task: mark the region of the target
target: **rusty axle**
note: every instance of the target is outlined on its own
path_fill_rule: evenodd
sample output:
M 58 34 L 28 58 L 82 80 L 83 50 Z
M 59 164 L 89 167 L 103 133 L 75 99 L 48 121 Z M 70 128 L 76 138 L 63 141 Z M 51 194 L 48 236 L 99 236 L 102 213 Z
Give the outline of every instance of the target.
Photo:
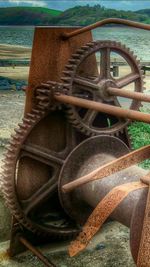
M 61 202 L 66 212 L 79 223 L 84 224 L 92 211 L 97 205 L 101 201 L 105 198 L 107 194 L 113 190 L 119 186 L 122 188 L 126 187 L 128 194 L 123 201 L 119 202 L 120 200 L 119 193 L 122 197 L 122 190 L 117 192 L 114 196 L 110 193 L 110 197 L 108 203 L 113 209 L 113 203 L 119 203 L 110 215 L 111 218 L 131 228 L 130 237 L 130 242 L 132 254 L 135 261 L 137 263 L 137 258 L 141 236 L 146 197 L 147 197 L 147 186 L 140 183 L 140 178 L 146 176 L 148 172 L 137 166 L 132 166 L 150 154 L 150 147 L 145 147 L 145 151 L 141 149 L 136 151 L 134 156 L 133 152 L 128 154 L 129 157 L 127 161 L 124 153 L 127 152 L 127 148 L 123 147 L 123 143 L 118 139 L 107 136 L 96 136 L 98 137 L 89 138 L 77 147 L 70 155 L 64 166 L 60 176 L 59 185 Z M 100 178 L 103 174 L 103 168 L 107 167 L 104 171 L 108 176 L 103 179 L 91 180 L 91 182 L 85 184 L 66 194 L 61 190 L 65 184 L 75 181 L 78 181 L 78 177 L 83 177 L 93 172 L 98 168 L 102 170 L 97 174 Z M 105 208 L 99 210 L 98 216 L 103 217 L 107 211 L 108 205 L 103 207 Z M 133 191 L 131 189 L 133 183 L 138 183 L 140 187 Z M 111 164 L 118 161 L 120 161 L 118 165 L 116 164 L 111 167 Z M 82 162 L 82 168 L 80 168 L 80 162 Z M 94 221 L 94 229 L 96 222 L 96 218 Z M 118 152 L 120 152 L 120 158 Z
M 106 113 L 112 115 L 114 115 L 118 117 L 123 118 L 140 121 L 147 123 L 150 123 L 150 114 L 143 113 L 138 111 L 130 110 L 126 110 L 119 107 L 113 106 L 111 106 L 107 104 L 99 103 L 95 101 L 87 100 L 72 96 L 65 95 L 61 94 L 55 94 L 54 96 L 55 100 L 56 100 L 62 103 L 65 103 L 81 107 L 95 110 L 101 112 Z
M 111 87 L 107 88 L 107 91 L 110 95 L 123 97 L 128 98 L 129 98 L 145 102 L 150 102 L 150 95 L 148 95 L 138 92 L 133 92 L 121 89 L 121 90 L 117 88 L 116 88 Z

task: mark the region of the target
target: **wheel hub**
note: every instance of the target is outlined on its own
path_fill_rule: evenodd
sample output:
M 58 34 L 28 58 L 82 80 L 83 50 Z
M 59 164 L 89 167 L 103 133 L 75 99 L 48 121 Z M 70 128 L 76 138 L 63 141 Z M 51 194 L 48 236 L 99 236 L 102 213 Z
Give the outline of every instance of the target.
M 99 89 L 96 92 L 97 100 L 98 98 L 102 100 L 104 101 L 102 102 L 107 102 L 114 101 L 114 97 L 110 95 L 107 91 L 108 88 L 111 87 L 116 87 L 116 83 L 113 80 L 109 79 L 102 79 L 99 83 L 98 81 L 98 85 Z

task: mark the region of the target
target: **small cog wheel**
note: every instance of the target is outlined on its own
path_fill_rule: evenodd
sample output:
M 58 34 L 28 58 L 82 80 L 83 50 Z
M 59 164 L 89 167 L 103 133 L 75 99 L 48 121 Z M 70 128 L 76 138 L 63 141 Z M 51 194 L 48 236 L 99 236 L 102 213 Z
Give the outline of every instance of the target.
M 74 96 L 107 104 L 127 108 L 125 98 L 120 98 L 109 94 L 106 88 L 113 87 L 118 88 L 118 90 L 125 89 L 129 90 L 130 89 L 137 92 L 143 92 L 143 73 L 139 62 L 131 51 L 125 46 L 117 42 L 111 41 L 95 41 L 83 46 L 74 53 L 65 68 L 62 79 L 64 86 L 68 92 L 68 95 Z M 67 116 L 70 122 L 80 131 L 90 136 L 104 134 L 117 135 L 124 130 L 125 126 L 129 123 L 129 120 L 124 119 L 108 114 L 95 111 L 91 109 L 80 108 L 71 105 L 67 105 Z M 117 80 L 112 74 L 112 57 L 115 57 L 116 63 L 117 67 L 117 60 L 119 57 L 120 64 L 128 68 L 129 73 L 127 74 L 123 73 Z M 131 100 L 128 109 L 138 110 L 141 105 L 140 101 L 135 100 Z

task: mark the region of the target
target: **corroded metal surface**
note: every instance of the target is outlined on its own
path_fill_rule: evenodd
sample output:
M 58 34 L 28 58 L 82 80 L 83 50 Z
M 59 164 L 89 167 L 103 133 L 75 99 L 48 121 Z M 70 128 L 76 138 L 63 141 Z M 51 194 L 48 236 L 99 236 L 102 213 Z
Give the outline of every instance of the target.
M 85 107 L 84 105 L 79 108 L 73 105 L 67 105 L 68 110 L 67 112 L 69 121 L 81 131 L 89 135 L 104 134 L 113 134 L 117 135 L 127 124 L 128 120 L 124 120 L 119 117 L 119 111 L 114 114 L 113 111 L 113 106 L 119 106 L 121 105 L 117 97 L 111 95 L 106 91 L 110 87 L 115 87 L 121 90 L 126 86 L 132 83 L 134 84 L 134 91 L 139 92 L 143 92 L 143 78 L 140 63 L 129 49 L 119 43 L 112 41 L 94 41 L 87 44 L 76 51 L 73 55 L 65 69 L 62 80 L 69 96 L 76 96 L 86 100 L 92 100 L 101 104 L 106 104 L 110 105 L 110 112 L 105 109 L 103 105 L 99 111 L 95 109 Z M 129 74 L 118 79 L 114 79 L 111 74 L 111 53 L 113 52 L 122 57 L 122 59 L 126 61 L 131 70 Z M 84 65 L 88 65 L 87 60 L 91 58 L 91 56 L 95 57 L 100 57 L 99 65 L 96 65 L 97 71 L 90 76 L 89 74 L 84 71 Z M 136 110 L 140 107 L 140 102 L 136 100 L 132 100 L 130 107 L 131 109 Z M 126 114 L 123 118 L 128 118 Z M 94 108 L 94 101 L 93 106 Z
M 73 190 L 78 187 L 83 185 L 94 180 L 98 180 L 122 170 L 140 162 L 150 157 L 150 145 L 148 145 L 146 146 L 131 152 L 123 156 L 118 159 L 116 159 L 109 163 L 103 166 L 98 168 L 92 172 L 82 177 L 78 178 L 78 179 L 67 184 L 62 187 L 62 188 L 64 192 L 68 192 Z
M 119 43 L 107 41 L 98 42 L 92 42 L 91 29 L 109 23 L 123 24 L 150 30 L 149 25 L 118 19 L 108 19 L 72 32 L 73 28 L 44 28 L 40 27 L 36 29 L 31 64 L 25 111 L 26 115 L 11 139 L 5 160 L 3 178 L 3 192 L 8 205 L 13 215 L 22 228 L 27 229 L 38 236 L 46 238 L 50 236 L 64 238 L 69 237 L 78 232 L 79 228 L 74 220 L 80 223 L 89 213 L 96 204 L 99 198 L 103 198 L 114 186 L 116 180 L 117 186 L 128 181 L 136 181 L 144 171 L 137 167 L 131 169 L 119 175 L 118 179 L 111 177 L 98 181 L 94 181 L 92 185 L 85 185 L 74 192 L 68 203 L 66 195 L 61 191 L 62 187 L 70 178 L 75 179 L 86 169 L 86 176 L 89 164 L 83 159 L 77 148 L 83 147 L 80 151 L 86 153 L 89 162 L 94 162 L 92 171 L 99 163 L 104 164 L 113 158 L 121 156 L 128 152 L 128 148 L 120 141 L 111 137 L 97 136 L 98 142 L 94 148 L 92 139 L 88 140 L 90 147 L 87 151 L 84 147 L 87 137 L 101 134 L 118 135 L 125 132 L 125 128 L 130 119 L 140 119 L 149 121 L 149 116 L 135 111 L 139 108 L 141 99 L 149 100 L 149 98 L 141 95 L 143 88 L 143 78 L 140 63 L 129 49 Z M 137 201 L 146 189 L 136 190 L 121 203 L 112 214 L 112 217 L 127 225 L 129 225 Z M 94 178 L 103 177 L 107 174 L 111 174 L 140 160 L 149 157 L 149 147 L 129 155 L 125 164 L 125 157 L 96 171 Z M 115 52 L 125 59 L 131 69 L 131 73 L 117 80 L 111 76 L 110 52 Z M 120 90 L 133 82 L 135 92 L 128 95 L 123 91 L 124 96 L 133 99 L 130 108 L 135 110 L 126 111 L 120 108 L 120 104 L 117 98 L 117 93 L 111 89 Z M 134 258 L 137 258 L 138 251 L 141 234 L 143 214 L 138 218 L 139 205 L 136 210 L 136 224 L 139 218 L 138 239 L 138 245 L 135 246 L 135 236 L 131 240 Z M 46 259 L 23 238 L 21 242 L 34 252 L 50 267 Z M 61 207 L 58 196 L 58 179 L 60 175 L 60 186 L 59 186 L 61 202 L 66 212 Z M 71 164 L 67 167 L 65 181 L 62 177 L 67 164 L 71 158 Z M 101 54 L 99 69 L 97 66 L 96 53 Z M 72 156 L 77 150 L 76 161 Z M 69 171 L 71 165 L 72 170 L 72 178 Z M 83 34 L 77 39 L 77 34 Z M 54 82 L 47 82 L 50 78 Z M 115 195 L 114 202 L 119 195 Z M 134 218 L 131 222 L 134 226 Z M 92 174 L 88 180 L 91 181 Z M 56 54 L 59 60 L 55 59 Z M 104 210 L 105 205 L 101 205 Z
M 77 147 L 72 151 L 64 165 L 60 174 L 59 187 L 59 193 L 62 205 L 66 211 L 70 216 L 78 221 L 82 224 L 84 224 L 91 212 L 93 207 L 94 209 L 99 202 L 99 201 L 103 199 L 107 193 L 113 189 L 113 187 L 118 186 L 124 183 L 129 183 L 134 181 L 138 181 L 140 177 L 145 175 L 146 171 L 136 166 L 134 166 L 119 172 L 113 174 L 109 173 L 109 176 L 87 184 L 83 185 L 68 193 L 64 193 L 61 189 L 63 185 L 70 181 L 74 181 L 75 182 L 78 177 L 87 175 L 101 165 L 102 167 L 110 163 L 121 156 L 128 153 L 128 149 L 123 142 L 122 142 L 117 138 L 106 136 L 99 136 L 90 138 L 83 142 Z M 133 211 L 137 201 L 139 197 L 139 193 L 138 191 L 128 196 L 128 198 L 119 205 L 111 217 L 128 226 L 129 227 Z
M 71 243 L 69 247 L 69 252 L 70 256 L 74 256 L 87 247 L 87 246 L 92 238 L 98 231 L 106 220 L 118 206 L 128 195 L 130 193 L 136 190 L 147 187 L 147 185 L 141 182 L 132 182 L 115 187 L 108 193 L 96 207 L 88 219 L 86 223 L 83 227 L 82 230 L 76 239 L 76 240 Z
M 40 106 L 37 106 L 32 112 L 27 114 L 23 121 L 15 131 L 16 132 L 11 138 L 5 158 L 3 177 L 2 183 L 4 196 L 13 216 L 28 229 L 39 235 L 46 236 L 68 237 L 77 231 L 74 223 L 68 220 L 61 207 L 58 201 L 57 192 L 57 182 L 60 171 L 65 159 L 75 145 L 76 143 L 71 127 L 68 125 L 63 112 L 57 109 L 50 112 L 50 110 Z

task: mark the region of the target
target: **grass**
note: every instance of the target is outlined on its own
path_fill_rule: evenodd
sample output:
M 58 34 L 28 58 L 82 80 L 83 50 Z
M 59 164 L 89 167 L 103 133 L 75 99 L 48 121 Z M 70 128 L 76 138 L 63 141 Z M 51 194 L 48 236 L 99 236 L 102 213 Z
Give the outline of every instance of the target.
M 133 149 L 137 149 L 144 146 L 149 145 L 150 145 L 150 124 L 141 122 L 133 122 L 128 128 L 128 132 L 131 138 L 131 145 Z M 146 169 L 150 169 L 150 159 L 148 159 L 144 161 L 139 165 L 142 167 Z M 150 115 L 150 108 L 146 107 L 147 108 L 141 108 L 141 111 L 145 113 L 149 113 Z
M 21 6 L 23 7 L 12 7 L 9 9 L 17 12 L 18 11 L 26 11 L 24 10 L 30 11 L 44 13 L 49 14 L 55 16 L 59 15 L 63 12 L 59 10 L 52 9 L 41 7 L 27 7 Z M 9 8 L 7 7 L 6 9 L 8 10 Z

